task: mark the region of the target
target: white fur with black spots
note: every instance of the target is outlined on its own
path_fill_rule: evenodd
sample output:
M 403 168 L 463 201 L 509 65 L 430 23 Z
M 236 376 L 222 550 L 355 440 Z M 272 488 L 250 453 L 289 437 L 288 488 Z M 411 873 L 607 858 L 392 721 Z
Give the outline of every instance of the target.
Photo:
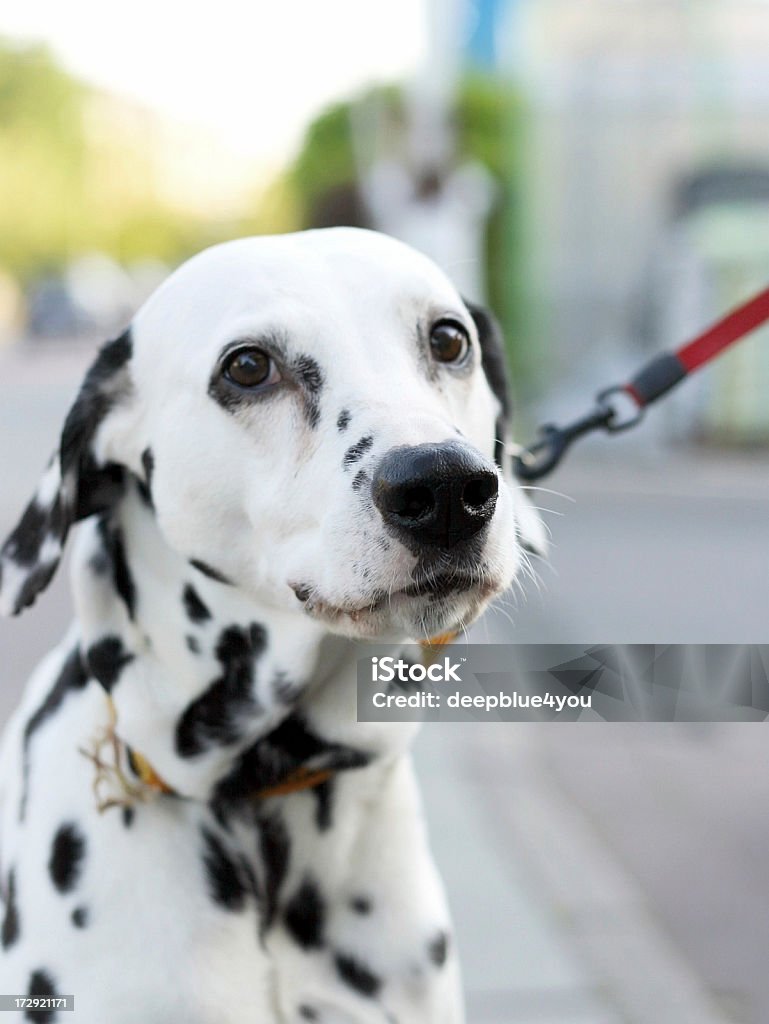
M 493 462 L 510 429 L 499 342 L 485 313 L 469 308 L 431 261 L 390 238 L 349 228 L 232 242 L 206 251 L 178 269 L 139 312 L 127 333 L 101 350 L 67 419 L 58 450 L 31 505 L 0 554 L 0 608 L 19 613 L 51 579 L 71 527 L 79 523 L 72 562 L 76 623 L 37 670 L 5 733 L 0 760 L 0 877 L 5 904 L 0 940 L 0 991 L 75 993 L 76 1011 L 38 1019 L 104 1024 L 192 1021 L 202 1024 L 460 1024 L 463 1018 L 458 964 L 442 887 L 432 862 L 409 753 L 415 726 L 356 722 L 355 669 L 365 639 L 397 645 L 465 626 L 511 583 L 528 549 L 545 546 L 539 521 L 508 473 Z M 311 789 L 254 798 L 299 772 L 321 773 Z M 169 793 L 148 782 L 141 765 L 149 765 Z

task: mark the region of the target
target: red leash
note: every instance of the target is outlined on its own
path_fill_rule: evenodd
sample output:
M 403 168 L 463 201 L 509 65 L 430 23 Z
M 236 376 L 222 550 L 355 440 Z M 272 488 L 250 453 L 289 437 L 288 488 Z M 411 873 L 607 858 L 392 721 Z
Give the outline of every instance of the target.
M 642 417 L 646 407 L 667 393 L 690 374 L 713 359 L 726 349 L 769 320 L 769 287 L 729 313 L 695 338 L 675 351 L 661 354 L 648 363 L 631 381 L 605 389 L 597 397 L 597 408 L 565 428 L 548 424 L 540 429 L 540 438 L 533 445 L 514 454 L 514 471 L 519 478 L 527 481 L 541 478 L 555 468 L 573 441 L 596 428 L 615 433 L 636 425 Z M 612 398 L 623 393 L 635 404 L 635 413 L 628 418 L 621 418 L 618 408 L 610 402 Z

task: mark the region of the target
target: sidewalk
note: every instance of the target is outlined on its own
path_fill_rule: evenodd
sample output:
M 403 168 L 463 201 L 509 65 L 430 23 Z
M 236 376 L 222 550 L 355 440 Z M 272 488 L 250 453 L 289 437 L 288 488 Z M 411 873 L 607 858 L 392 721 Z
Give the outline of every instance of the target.
M 652 915 L 638 886 L 621 868 L 581 812 L 567 800 L 537 751 L 536 726 L 427 724 L 418 743 L 417 760 L 434 850 L 450 896 L 464 970 L 470 1024 L 731 1024 L 734 1018 L 724 1016 Z

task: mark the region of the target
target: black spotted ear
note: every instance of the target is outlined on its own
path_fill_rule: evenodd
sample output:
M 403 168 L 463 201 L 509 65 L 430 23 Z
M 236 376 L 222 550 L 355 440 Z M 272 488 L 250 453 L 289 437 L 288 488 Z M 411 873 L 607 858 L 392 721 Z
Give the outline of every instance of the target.
M 131 389 L 128 365 L 132 350 L 130 332 L 126 331 L 121 337 L 103 346 L 87 373 L 77 397 L 66 418 L 58 451 L 52 457 L 33 497 L 21 519 L 0 550 L 0 614 L 17 614 L 30 605 L 51 580 L 59 563 L 69 530 L 73 523 L 107 508 L 122 490 L 124 473 L 122 467 L 100 457 L 95 448 L 96 434 L 110 412 Z
M 541 519 L 524 492 L 512 477 L 510 460 L 506 454 L 506 448 L 512 439 L 512 401 L 502 331 L 496 320 L 489 311 L 471 302 L 463 300 L 476 326 L 481 350 L 482 367 L 490 387 L 499 403 L 499 409 L 495 427 L 495 458 L 511 487 L 515 504 L 518 536 L 522 547 L 535 554 L 546 555 L 548 546 L 546 534 Z
M 471 315 L 477 330 L 481 351 L 482 367 L 490 387 L 499 403 L 499 411 L 496 424 L 495 457 L 498 465 L 503 466 L 505 462 L 505 448 L 511 428 L 512 402 L 502 333 L 499 324 L 489 311 L 467 300 L 463 300 Z

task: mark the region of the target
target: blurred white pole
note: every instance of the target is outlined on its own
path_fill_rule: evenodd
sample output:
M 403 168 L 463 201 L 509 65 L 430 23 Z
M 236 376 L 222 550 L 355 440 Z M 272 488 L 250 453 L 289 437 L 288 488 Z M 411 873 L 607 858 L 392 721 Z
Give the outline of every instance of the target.
M 453 154 L 454 144 L 450 115 L 455 99 L 462 68 L 463 53 L 468 17 L 468 0 L 423 0 L 425 7 L 427 50 L 422 66 L 406 89 L 409 158 L 416 167 L 445 166 Z

